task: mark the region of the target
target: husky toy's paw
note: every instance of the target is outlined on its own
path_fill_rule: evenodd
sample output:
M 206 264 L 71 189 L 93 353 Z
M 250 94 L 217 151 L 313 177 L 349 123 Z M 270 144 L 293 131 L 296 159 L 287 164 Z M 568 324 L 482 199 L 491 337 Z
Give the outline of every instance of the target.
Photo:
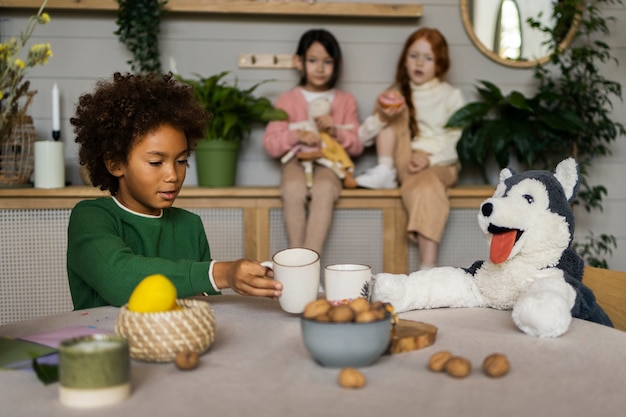
M 408 282 L 407 275 L 401 274 L 380 273 L 375 275 L 372 296 L 372 301 L 380 301 L 393 304 L 392 305 L 397 313 L 409 310 L 410 297 L 407 297 L 406 287 Z
M 571 311 L 572 304 L 568 299 L 561 294 L 551 291 L 546 291 L 542 292 L 534 292 L 523 295 L 518 301 L 513 308 L 512 317 L 518 328 L 528 335 L 540 337 L 557 337 L 565 333 L 568 329 L 572 318 Z

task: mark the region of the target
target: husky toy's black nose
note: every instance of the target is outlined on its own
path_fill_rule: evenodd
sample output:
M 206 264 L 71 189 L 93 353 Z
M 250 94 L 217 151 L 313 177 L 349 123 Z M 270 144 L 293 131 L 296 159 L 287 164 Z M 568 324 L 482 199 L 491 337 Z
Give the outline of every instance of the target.
M 490 216 L 493 211 L 493 204 L 491 203 L 486 203 L 482 205 L 481 210 L 482 214 L 486 217 Z

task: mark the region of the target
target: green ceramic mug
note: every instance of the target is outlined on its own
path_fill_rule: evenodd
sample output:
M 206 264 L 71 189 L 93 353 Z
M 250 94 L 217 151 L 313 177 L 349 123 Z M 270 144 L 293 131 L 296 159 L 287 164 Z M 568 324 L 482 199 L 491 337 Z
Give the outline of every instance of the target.
M 116 335 L 91 335 L 62 341 L 59 351 L 59 389 L 60 401 L 66 405 L 76 407 L 93 407 L 115 403 L 123 400 L 129 396 L 131 391 L 130 376 L 130 360 L 128 343 L 126 339 Z

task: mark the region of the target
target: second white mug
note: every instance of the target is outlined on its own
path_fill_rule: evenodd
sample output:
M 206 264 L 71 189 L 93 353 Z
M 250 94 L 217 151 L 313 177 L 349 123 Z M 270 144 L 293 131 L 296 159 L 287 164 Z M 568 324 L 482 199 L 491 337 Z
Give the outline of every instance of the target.
M 370 266 L 361 264 L 335 264 L 324 267 L 324 286 L 326 299 L 335 303 L 341 302 L 345 300 L 349 301 L 361 297 L 369 300 L 372 286 L 372 274 Z

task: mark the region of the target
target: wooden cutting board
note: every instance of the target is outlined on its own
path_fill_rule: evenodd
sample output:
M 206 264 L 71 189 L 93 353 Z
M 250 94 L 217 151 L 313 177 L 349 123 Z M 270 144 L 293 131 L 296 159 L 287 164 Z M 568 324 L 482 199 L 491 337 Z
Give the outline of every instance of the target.
M 433 345 L 436 339 L 437 327 L 427 323 L 403 319 L 399 319 L 392 329 L 391 340 L 388 353 L 398 353 L 417 350 Z

